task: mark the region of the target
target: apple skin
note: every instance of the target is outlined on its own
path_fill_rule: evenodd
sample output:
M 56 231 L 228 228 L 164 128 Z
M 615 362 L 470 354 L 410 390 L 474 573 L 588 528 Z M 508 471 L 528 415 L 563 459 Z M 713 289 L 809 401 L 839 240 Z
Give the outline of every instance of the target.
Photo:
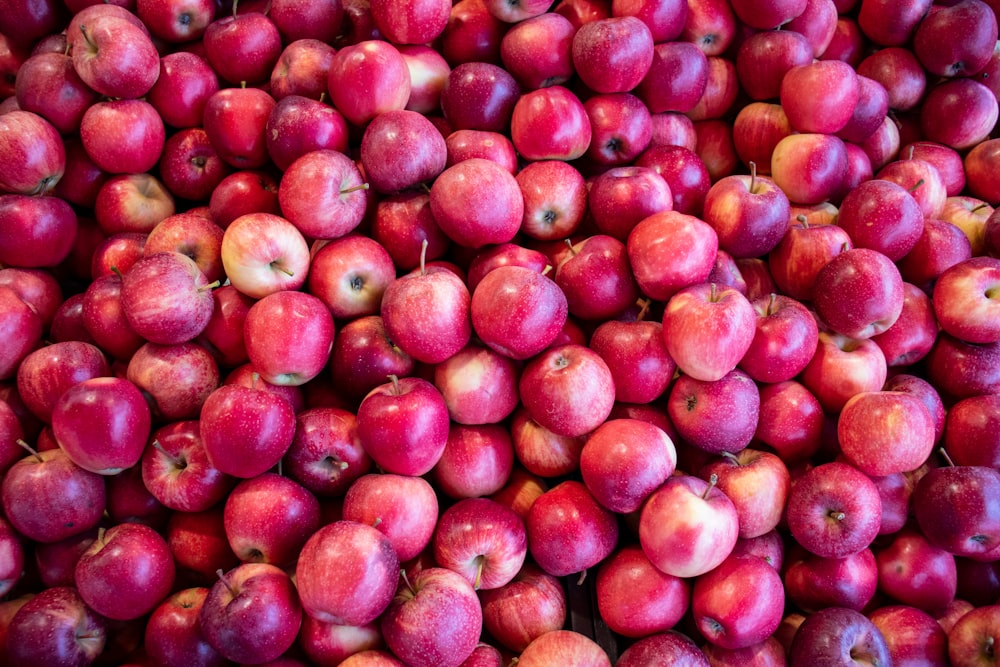
M 713 570 L 696 578 L 692 588 L 692 608 L 699 630 L 714 645 L 728 649 L 742 649 L 764 641 L 776 631 L 783 617 L 785 593 L 779 573 L 763 560 L 752 557 L 730 557 Z M 737 594 L 741 587 L 747 587 Z
M 433 488 L 424 478 L 388 473 L 363 475 L 352 484 L 344 496 L 342 515 L 343 519 L 367 525 L 373 525 L 388 538 L 396 554 L 403 563 L 418 557 L 432 541 L 438 516 L 438 501 Z
M 1000 470 L 1000 440 L 996 437 L 1000 430 L 996 421 L 1000 415 L 1000 396 L 987 394 L 963 399 L 953 404 L 948 411 L 943 436 L 943 445 L 955 464 L 969 466 L 989 466 Z
M 509 583 L 521 568 L 527 554 L 527 537 L 524 522 L 514 510 L 496 501 L 485 498 L 469 498 L 460 500 L 442 512 L 436 526 L 433 541 L 435 563 L 461 574 L 477 591 L 496 589 Z
M 440 228 L 454 242 L 465 247 L 478 248 L 488 244 L 499 244 L 511 241 L 520 227 L 524 214 L 524 199 L 515 177 L 503 167 L 495 162 L 482 158 L 470 158 L 444 169 L 430 187 L 430 201 L 431 211 Z
M 371 315 L 357 318 L 345 324 L 335 337 L 331 358 L 331 373 L 334 384 L 345 397 L 359 403 L 369 391 L 384 383 L 386 376 L 406 377 L 413 374 L 415 361 L 388 337 L 381 316 Z
M 995 550 L 1000 540 L 1000 508 L 993 500 L 1000 489 L 1000 473 L 992 468 L 977 466 L 949 466 L 928 471 L 918 482 L 913 493 L 913 511 L 920 529 L 931 543 L 958 556 L 980 557 Z
M 321 299 L 308 293 L 284 290 L 263 297 L 249 308 L 244 325 L 244 336 L 249 361 L 264 380 L 272 384 L 300 386 L 317 376 L 327 366 L 336 330 L 332 315 Z
M 816 612 L 807 617 L 796 633 L 789 652 L 789 664 L 845 664 L 862 659 L 873 665 L 888 665 L 893 664 L 884 638 L 876 626 L 858 611 L 842 608 L 833 607 Z
M 789 529 L 796 541 L 814 554 L 828 558 L 841 558 L 857 552 L 869 546 L 878 534 L 881 516 L 881 498 L 875 485 L 870 478 L 846 463 L 832 462 L 814 467 L 794 481 L 788 498 L 787 519 Z
M 721 379 L 735 368 L 752 343 L 756 328 L 756 313 L 747 298 L 735 289 L 714 283 L 700 283 L 682 289 L 670 298 L 663 315 L 663 332 L 668 352 L 682 372 L 697 380 L 711 382 Z M 714 344 L 706 345 L 706 340 L 711 340 Z
M 150 615 L 144 634 L 144 647 L 151 659 L 161 664 L 176 664 L 182 661 L 195 667 L 212 667 L 223 664 L 224 658 L 215 651 L 202 636 L 199 626 L 199 614 L 209 591 L 207 587 L 193 587 L 178 591 L 163 601 Z
M 642 510 L 639 521 L 639 540 L 645 554 L 660 571 L 680 577 L 696 577 L 715 568 L 729 556 L 738 540 L 738 515 L 734 504 L 724 493 L 711 484 L 691 475 L 674 475 L 649 497 Z
M 146 28 L 137 17 L 132 21 L 118 15 L 104 14 L 84 20 L 77 15 L 78 24 L 72 26 L 74 30 L 67 30 L 67 39 L 75 69 L 85 83 L 103 96 L 110 98 L 131 99 L 139 98 L 146 94 L 159 76 L 159 56 Z
M 404 109 L 411 91 L 409 70 L 403 57 L 392 43 L 379 40 L 365 40 L 339 49 L 331 62 L 328 79 L 328 87 L 334 107 L 338 109 L 350 123 L 361 127 L 381 113 L 392 110 Z M 367 94 L 357 95 L 357 90 L 365 90 Z
M 252 478 L 268 470 L 277 463 L 290 447 L 295 427 L 295 414 L 291 405 L 286 399 L 263 388 L 250 388 L 239 385 L 224 384 L 207 397 L 202 408 L 200 423 L 200 434 L 211 464 L 219 471 L 240 478 Z
M 818 272 L 814 290 L 814 302 L 818 315 L 833 331 L 855 339 L 866 339 L 883 332 L 895 323 L 901 313 L 903 304 L 903 283 L 897 267 L 888 257 L 877 251 L 865 248 L 853 248 L 840 253 Z M 855 308 L 858 303 L 867 304 L 866 308 Z
M 399 560 L 389 540 L 375 528 L 362 524 L 341 520 L 323 526 L 307 541 L 300 555 L 295 572 L 296 582 L 304 611 L 319 621 L 353 625 L 364 625 L 373 621 L 382 614 L 396 593 L 399 576 Z
M 997 302 L 994 297 L 1000 276 L 1000 259 L 989 257 L 975 257 L 956 264 L 943 272 L 935 283 L 932 301 L 937 321 L 944 331 L 969 343 L 988 344 L 1000 341 L 1000 328 L 996 324 Z
M 225 271 L 232 285 L 245 295 L 259 299 L 275 291 L 300 289 L 306 282 L 310 260 L 309 248 L 301 232 L 289 220 L 271 213 L 261 212 L 242 215 L 231 222 L 225 229 L 221 251 Z
M 688 610 L 691 592 L 690 581 L 658 571 L 637 545 L 628 545 L 621 548 L 602 563 L 597 573 L 596 584 L 597 605 L 600 616 L 612 631 L 627 637 L 638 639 L 655 633 L 668 631 L 677 624 Z
M 519 379 L 519 393 L 522 403 L 534 420 L 557 435 L 577 437 L 591 432 L 606 420 L 613 406 L 615 394 L 613 378 L 607 365 L 597 353 L 582 345 L 568 344 L 550 348 L 527 363 Z
M 13 664 L 62 664 L 91 665 L 104 651 L 108 637 L 108 621 L 88 607 L 74 587 L 66 586 L 45 589 L 24 603 L 10 619 L 5 631 L 6 657 Z
M 118 620 L 130 620 L 142 617 L 157 607 L 171 591 L 175 577 L 174 559 L 164 538 L 152 528 L 138 523 L 122 523 L 98 534 L 97 538 L 78 560 L 74 577 L 79 593 L 89 607 L 107 618 Z
M 567 480 L 550 489 L 537 498 L 529 510 L 525 522 L 527 532 L 529 553 L 537 564 L 548 574 L 559 577 L 583 571 L 599 563 L 613 551 L 618 539 L 619 530 L 614 514 L 600 505 L 581 482 Z
M 0 189 L 4 192 L 31 195 L 48 193 L 57 184 L 64 174 L 66 163 L 66 153 L 58 130 L 40 115 L 27 111 L 15 110 L 0 116 L 0 156 L 4 156 L 5 166 L 0 171 Z
M 515 360 L 525 360 L 538 354 L 552 344 L 561 331 L 569 314 L 566 297 L 552 279 L 533 269 L 514 265 L 499 267 L 486 274 L 473 291 L 470 304 L 471 318 L 474 332 L 489 348 Z
M 780 523 L 791 485 L 788 468 L 777 455 L 769 452 L 746 448 L 736 453 L 713 458 L 698 471 L 698 476 L 707 480 L 716 475 L 719 487 L 734 503 L 739 519 L 739 534 L 742 539 L 750 539 L 769 533 Z
M 148 343 L 137 350 L 128 363 L 125 377 L 147 395 L 157 419 L 172 421 L 197 418 L 205 399 L 220 383 L 220 374 L 218 365 L 209 352 L 203 347 L 194 343 L 185 343 L 167 346 Z
M 316 407 L 300 411 L 296 416 L 296 429 L 292 443 L 283 460 L 285 474 L 304 486 L 320 498 L 342 496 L 354 481 L 371 470 L 373 463 L 362 447 L 356 432 L 356 415 L 346 410 L 334 407 Z
M 837 422 L 838 437 L 845 460 L 869 476 L 882 477 L 896 473 L 910 472 L 921 466 L 930 456 L 936 440 L 934 423 L 930 412 L 919 398 L 904 392 L 881 391 L 859 393 L 849 399 L 840 412 Z
M 663 430 L 652 424 L 634 419 L 611 419 L 602 424 L 589 435 L 581 453 L 580 470 L 583 481 L 596 500 L 612 511 L 625 514 L 638 510 L 647 497 L 672 475 L 676 466 L 676 451 L 672 440 Z
M 575 631 L 563 629 L 549 632 L 537 638 L 528 645 L 518 658 L 518 664 L 524 667 L 541 667 L 549 665 L 575 665 L 579 667 L 611 667 L 611 662 L 605 650 L 596 642 L 585 635 Z
M 62 393 L 75 384 L 91 378 L 111 375 L 107 358 L 95 345 L 80 341 L 66 341 L 52 344 L 34 351 L 27 355 L 18 366 L 17 373 L 18 393 L 31 413 L 46 423 L 51 421 L 52 410 Z
M 843 141 L 834 135 L 811 133 L 791 134 L 780 140 L 774 148 L 771 161 L 771 176 L 775 182 L 786 194 L 791 202 L 801 204 L 815 204 L 835 198 L 842 190 L 848 167 L 847 150 Z
M 563 628 L 566 621 L 567 605 L 566 594 L 559 579 L 542 571 L 537 565 L 528 560 L 511 581 L 499 588 L 479 591 L 479 596 L 482 607 L 484 629 L 505 647 L 513 651 L 521 651 L 535 638 L 546 632 Z
M 382 635 L 391 651 L 413 667 L 458 667 L 473 653 L 482 630 L 482 610 L 471 584 L 461 575 L 447 568 L 433 567 L 421 571 L 411 578 L 403 581 L 380 621 Z
M 826 558 L 812 554 L 797 545 L 788 553 L 783 566 L 786 593 L 790 601 L 803 610 L 810 613 L 829 607 L 840 607 L 862 612 L 874 598 L 879 585 L 879 572 L 876 558 L 871 549 L 866 548 L 854 554 L 841 558 Z
M 207 642 L 226 659 L 238 662 L 265 662 L 278 658 L 293 645 L 301 625 L 302 609 L 291 577 L 276 566 L 264 563 L 246 563 L 219 575 L 219 579 L 211 588 L 202 606 L 199 616 L 199 624 Z
M 157 429 L 152 435 L 153 444 L 144 451 L 141 462 L 141 474 L 148 491 L 168 508 L 179 511 L 196 512 L 207 510 L 221 500 L 231 489 L 234 481 L 211 466 L 200 438 L 199 425 L 196 420 L 172 422 Z
M 914 527 L 906 527 L 898 532 L 889 543 L 879 549 L 876 558 L 879 574 L 879 589 L 899 602 L 932 613 L 936 613 L 950 604 L 956 597 L 958 577 L 956 559 L 951 553 L 930 543 L 924 535 Z
M 60 445 L 78 466 L 100 474 L 114 474 L 138 463 L 150 432 L 152 418 L 148 404 L 137 387 L 127 380 L 112 377 L 88 379 L 67 389 L 53 407 L 52 420 L 53 432 Z
M 351 158 L 339 151 L 327 148 L 320 148 L 306 153 L 294 160 L 287 168 L 279 183 L 278 198 L 282 214 L 306 237 L 316 239 L 333 239 L 341 237 L 354 230 L 361 223 L 368 205 L 367 185 L 359 168 Z
M 947 653 L 947 633 L 930 614 L 906 605 L 891 605 L 869 612 L 868 617 L 883 634 L 894 665 L 907 666 L 920 664 L 935 667 L 943 667 L 948 664 Z
M 360 159 L 371 187 L 379 192 L 389 194 L 409 189 L 434 179 L 445 169 L 448 152 L 444 138 L 426 117 L 414 111 L 404 109 L 388 111 L 380 114 L 369 123 L 361 140 Z
M 536 161 L 553 159 L 570 160 L 582 157 L 590 145 L 592 137 L 592 129 L 583 104 L 573 92 L 563 86 L 555 85 L 525 93 L 516 101 L 511 116 L 511 138 L 519 154 L 527 160 Z
M 505 69 L 512 74 L 525 91 L 566 83 L 574 72 L 571 53 L 572 39 L 576 29 L 567 17 L 555 12 L 547 12 L 518 22 L 505 32 L 500 42 L 500 57 Z
M 997 615 L 998 605 L 990 605 L 971 610 L 959 619 L 948 633 L 948 655 L 952 664 L 988 665 L 993 658 L 991 654 L 997 631 L 998 620 Z
M 619 657 L 616 667 L 652 667 L 658 664 L 663 664 L 663 660 L 669 660 L 669 664 L 679 667 L 711 667 L 708 659 L 691 638 L 676 630 L 671 629 L 664 632 L 653 634 L 637 641 L 626 649 Z
M 392 381 L 375 388 L 363 399 L 358 409 L 358 435 L 365 450 L 377 465 L 387 472 L 409 475 L 421 475 L 431 470 L 440 458 L 446 445 L 450 421 L 447 406 L 439 391 L 428 381 L 417 377 L 397 379 L 393 376 Z

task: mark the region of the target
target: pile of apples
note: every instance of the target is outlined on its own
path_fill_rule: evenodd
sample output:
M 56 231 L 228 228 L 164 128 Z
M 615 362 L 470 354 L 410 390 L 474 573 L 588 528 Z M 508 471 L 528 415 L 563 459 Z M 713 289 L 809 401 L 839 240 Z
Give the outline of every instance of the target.
M 996 665 L 1000 638 L 1000 208 L 998 0 L 359 0 L 0 0 L 0 665 L 457 667 L 540 667 Z

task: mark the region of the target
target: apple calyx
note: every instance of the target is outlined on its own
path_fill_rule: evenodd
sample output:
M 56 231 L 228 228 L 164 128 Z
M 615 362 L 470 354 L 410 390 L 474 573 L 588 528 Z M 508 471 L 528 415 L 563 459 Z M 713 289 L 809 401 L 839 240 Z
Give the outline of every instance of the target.
M 15 441 L 19 446 L 28 451 L 30 455 L 34 456 L 40 463 L 44 463 L 44 460 L 41 456 L 39 452 L 23 439 L 19 438 Z
M 989 658 L 993 658 L 996 654 L 995 643 L 995 637 L 991 636 L 986 638 L 983 647 L 983 655 Z
M 701 500 L 707 500 L 708 496 L 714 487 L 715 488 L 718 482 L 718 476 L 716 473 L 712 473 L 709 478 L 707 487 L 701 496 Z

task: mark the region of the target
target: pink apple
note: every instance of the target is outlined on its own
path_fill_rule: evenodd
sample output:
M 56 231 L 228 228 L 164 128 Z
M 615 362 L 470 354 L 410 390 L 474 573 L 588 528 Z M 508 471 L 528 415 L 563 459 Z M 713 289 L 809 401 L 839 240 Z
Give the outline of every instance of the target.
M 895 323 L 902 311 L 903 301 L 902 279 L 897 268 L 887 256 L 878 251 L 864 248 L 846 250 L 835 257 L 818 272 L 814 289 L 813 299 L 819 317 L 834 331 L 855 339 L 866 339 L 883 332 Z M 864 308 L 857 308 L 858 304 L 864 304 Z
M 592 129 L 585 109 L 579 98 L 571 90 L 559 85 L 555 85 L 524 93 L 514 105 L 510 121 L 512 141 L 519 154 L 525 159 L 535 161 L 554 159 L 572 160 L 582 156 L 589 148 L 592 138 Z
M 300 288 L 306 282 L 310 260 L 309 248 L 301 232 L 287 219 L 271 213 L 250 213 L 233 220 L 226 228 L 222 243 L 221 254 L 227 277 L 240 292 L 252 298 L 260 298 L 277 291 Z
M 609 557 L 599 568 L 596 580 L 597 608 L 601 618 L 612 631 L 630 638 L 639 638 L 668 630 L 675 626 L 688 610 L 690 595 L 690 584 L 687 580 L 661 572 L 651 563 L 638 545 L 629 545 L 623 547 Z
M 608 366 L 597 353 L 582 345 L 568 344 L 551 348 L 534 358 L 526 365 L 519 381 L 519 391 L 522 403 L 536 422 L 557 434 L 570 437 L 582 436 L 592 431 L 606 420 L 614 403 L 614 383 Z
M 639 287 L 646 296 L 659 300 L 667 300 L 680 290 L 703 282 L 707 279 L 715 261 L 718 248 L 718 235 L 709 224 L 694 216 L 674 211 L 667 211 L 651 215 L 636 224 L 628 238 L 627 248 L 632 269 Z
M 552 576 L 564 576 L 585 570 L 596 565 L 611 554 L 618 540 L 618 526 L 613 513 L 600 505 L 580 482 L 570 480 L 561 483 L 539 496 L 532 505 L 525 520 L 530 555 L 543 570 Z

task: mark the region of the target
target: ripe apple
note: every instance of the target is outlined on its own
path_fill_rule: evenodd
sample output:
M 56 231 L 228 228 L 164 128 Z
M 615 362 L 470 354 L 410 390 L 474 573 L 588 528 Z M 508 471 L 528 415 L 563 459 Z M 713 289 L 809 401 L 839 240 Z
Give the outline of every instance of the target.
M 317 239 L 335 239 L 353 231 L 363 219 L 368 203 L 367 184 L 355 162 L 342 152 L 330 149 L 317 149 L 304 154 L 288 166 L 279 184 L 278 197 L 282 214 L 306 237 Z
M 785 593 L 779 573 L 762 559 L 745 556 L 728 558 L 716 568 L 696 578 L 692 588 L 692 609 L 699 629 L 712 645 L 728 649 L 741 649 L 763 642 L 775 632 L 783 617 Z M 753 607 L 755 611 L 748 611 L 747 606 Z
M 892 664 L 885 640 L 878 628 L 860 612 L 845 608 L 832 607 L 815 612 L 806 618 L 794 636 L 789 653 L 790 664 L 819 664 L 823 662 L 848 664 L 860 659 L 873 664 Z
M 242 215 L 231 222 L 225 229 L 221 251 L 222 259 L 226 274 L 232 284 L 242 293 L 253 298 L 261 298 L 276 291 L 300 289 L 306 282 L 310 260 L 309 248 L 301 232 L 288 220 L 275 214 L 261 212 Z
M 181 661 L 196 665 L 208 665 L 215 664 L 225 659 L 203 638 L 199 624 L 200 613 L 210 589 L 203 587 L 193 587 L 178 591 L 163 601 L 152 613 L 147 621 L 143 637 L 145 649 L 152 659 L 164 664 Z
M 220 380 L 219 366 L 208 350 L 194 343 L 183 343 L 169 346 L 147 343 L 137 350 L 128 363 L 125 377 L 145 393 L 157 418 L 172 421 L 197 418 L 202 405 L 209 394 L 218 387 Z
M 283 290 L 265 296 L 250 307 L 244 323 L 244 337 L 249 360 L 263 379 L 271 384 L 299 386 L 314 378 L 327 366 L 332 348 L 335 325 L 330 311 L 320 299 L 308 293 Z
M 906 392 L 881 391 L 859 393 L 848 400 L 841 411 L 837 421 L 838 440 L 841 446 L 841 451 L 847 461 L 870 477 L 882 477 L 896 473 L 910 472 L 921 466 L 931 453 L 935 442 L 935 429 L 931 414 L 920 399 Z
M 409 97 L 411 88 L 409 70 L 403 57 L 393 44 L 380 40 L 366 40 L 338 49 L 329 68 L 328 87 L 333 105 L 352 124 L 362 126 L 382 112 L 404 109 Z M 362 95 L 357 91 L 366 91 Z
M 638 545 L 624 546 L 609 557 L 599 568 L 596 581 L 597 607 L 601 618 L 612 631 L 630 638 L 641 638 L 655 633 L 668 631 L 676 625 L 688 610 L 691 591 L 690 581 L 661 572 L 651 563 Z
M 749 444 L 757 428 L 760 398 L 756 383 L 743 371 L 734 369 L 717 380 L 703 381 L 688 375 L 681 375 L 674 383 L 668 396 L 667 409 L 672 423 L 683 440 L 698 449 L 715 454 L 740 452 Z
M 431 485 L 421 477 L 385 473 L 361 475 L 350 487 L 344 497 L 343 508 L 343 519 L 374 526 L 388 538 L 395 552 L 403 563 L 416 558 L 430 544 L 438 517 L 438 500 Z
M 4 165 L 0 172 L 0 190 L 9 193 L 30 195 L 45 194 L 55 187 L 65 172 L 66 154 L 58 129 L 40 115 L 25 110 L 14 110 L 0 116 L 0 155 L 4 160 Z
M 916 527 L 908 527 L 896 533 L 891 542 L 879 549 L 876 558 L 879 571 L 879 586 L 882 591 L 901 603 L 913 606 L 933 614 L 950 604 L 955 599 L 957 588 L 957 567 L 955 557 L 943 548 L 933 545 Z M 916 576 L 918 571 L 923 576 Z
M 520 227 L 524 214 L 524 200 L 518 183 L 510 172 L 495 162 L 482 158 L 470 158 L 445 169 L 434 181 L 430 189 L 430 205 L 433 216 L 444 233 L 456 243 L 465 247 L 478 248 L 488 244 L 506 243 L 512 240 Z
M 537 498 L 529 510 L 525 522 L 527 533 L 529 553 L 537 564 L 547 573 L 553 576 L 563 576 L 584 571 L 598 564 L 612 553 L 618 540 L 619 529 L 613 513 L 599 504 L 581 482 L 567 480 L 550 489 Z
M 948 466 L 928 471 L 918 482 L 913 493 L 913 511 L 921 530 L 931 543 L 958 556 L 976 557 L 993 551 L 1000 540 L 1000 513 L 993 499 L 1000 486 L 1000 474 L 992 468 L 980 466 Z
M 588 434 L 605 421 L 613 406 L 615 396 L 614 383 L 608 366 L 596 352 L 582 345 L 568 344 L 548 349 L 529 361 L 522 372 L 519 382 L 519 396 L 532 419 L 558 435 L 576 437 Z
M 496 589 L 480 590 L 479 595 L 482 607 L 484 629 L 507 649 L 520 652 L 534 639 L 546 632 L 563 628 L 566 621 L 567 605 L 566 594 L 558 578 L 544 572 L 529 560 L 524 565 L 510 582 Z
M 71 661 L 80 664 L 89 664 L 96 660 L 104 651 L 108 637 L 108 621 L 88 607 L 74 587 L 70 586 L 47 588 L 25 602 L 10 619 L 5 632 L 6 656 L 10 661 L 20 664 L 57 664 Z
M 174 345 L 191 341 L 201 333 L 207 325 L 214 307 L 211 291 L 212 286 L 192 258 L 177 252 L 168 251 L 149 254 L 138 260 L 122 277 L 121 298 L 122 307 L 132 330 L 150 342 L 165 345 Z
M 515 102 L 510 120 L 511 138 L 519 154 L 527 160 L 537 161 L 554 159 L 571 160 L 581 157 L 589 148 L 592 137 L 592 129 L 583 104 L 573 92 L 561 85 L 554 85 L 525 93 Z
M 883 332 L 895 323 L 901 313 L 903 304 L 903 283 L 897 267 L 887 256 L 878 251 L 865 248 L 852 248 L 837 255 L 817 273 L 813 299 L 818 315 L 833 331 L 858 340 L 866 339 Z M 864 308 L 857 308 L 858 304 L 864 304 Z

